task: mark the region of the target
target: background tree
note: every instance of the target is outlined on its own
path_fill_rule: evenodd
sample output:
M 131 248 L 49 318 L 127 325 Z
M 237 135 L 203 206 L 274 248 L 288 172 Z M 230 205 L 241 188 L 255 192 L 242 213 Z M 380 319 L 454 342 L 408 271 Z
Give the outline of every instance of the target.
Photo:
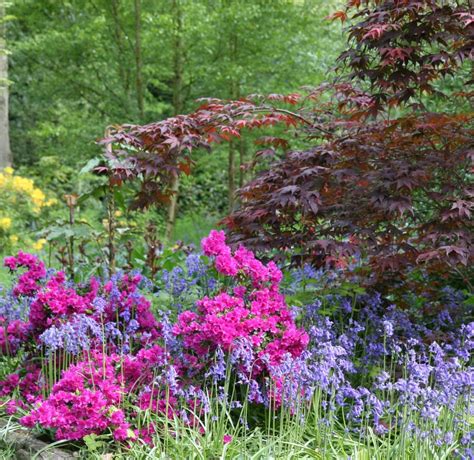
M 6 9 L 5 2 L 2 0 L 0 2 L 0 169 L 11 165 L 12 160 L 11 156 L 9 132 L 9 111 L 8 66 L 8 56 L 6 46 Z
M 183 40 L 183 12 L 180 0 L 173 0 L 172 5 L 174 30 L 173 31 L 173 87 L 173 101 L 174 117 L 182 113 L 184 102 L 184 72 L 185 50 Z M 172 235 L 175 223 L 179 188 L 179 177 L 176 173 L 172 178 L 171 187 L 171 192 L 166 225 L 165 237 L 168 241 Z
M 312 113 L 326 118 L 323 133 L 313 121 L 306 131 L 309 143 L 305 150 L 291 152 L 281 161 L 255 179 L 242 191 L 243 207 L 227 220 L 236 240 L 262 247 L 301 248 L 300 257 L 323 264 L 347 261 L 346 257 L 357 253 L 367 265 L 366 280 L 377 283 L 388 276 L 404 277 L 418 266 L 426 267 L 433 273 L 461 277 L 464 284 L 469 283 L 469 267 L 473 258 L 471 213 L 474 206 L 471 177 L 473 140 L 472 113 L 465 112 L 471 94 L 465 91 L 457 92 L 442 82 L 448 76 L 455 79 L 458 88 L 467 82 L 465 68 L 473 54 L 473 18 L 469 2 L 359 2 L 353 1 L 346 10 L 335 13 L 336 18 L 351 18 L 348 49 L 340 55 L 342 76 L 333 87 L 337 106 L 322 112 L 321 88 L 309 95 L 318 101 Z M 442 110 L 436 113 L 428 111 L 427 97 L 438 102 L 429 104 Z M 458 101 L 453 104 L 443 104 L 446 98 Z M 321 140 L 316 143 L 310 141 L 316 134 Z
M 412 276 L 414 269 L 421 266 L 436 274 L 461 277 L 464 284 L 469 283 L 469 267 L 472 260 L 472 151 L 473 147 L 472 114 L 463 112 L 469 92 L 450 93 L 449 98 L 459 98 L 462 103 L 447 106 L 455 111 L 429 112 L 424 103 L 427 96 L 444 98 L 436 84 L 448 74 L 463 80 L 465 60 L 473 54 L 472 35 L 473 22 L 468 3 L 376 2 L 350 2 L 346 11 L 336 12 L 335 17 L 345 19 L 352 13 L 352 24 L 349 30 L 349 48 L 340 56 L 342 74 L 334 83 L 315 88 L 304 96 L 254 96 L 238 101 L 209 101 L 191 115 L 138 127 L 118 129 L 111 141 L 142 152 L 124 151 L 126 162 L 119 157 L 108 172 L 120 179 L 144 176 L 143 186 L 137 197 L 139 206 L 145 206 L 155 199 L 149 191 L 168 193 L 168 171 L 180 172 L 195 149 L 239 138 L 244 130 L 281 124 L 296 126 L 301 148 L 287 149 L 291 140 L 269 135 L 259 140 L 259 144 L 282 147 L 287 150 L 282 157 L 242 188 L 242 206 L 225 220 L 234 240 L 259 249 L 290 250 L 294 259 L 311 261 L 319 265 L 347 265 L 357 259 L 362 262 L 366 282 L 379 284 L 389 277 Z
M 331 11 L 331 4 L 317 0 L 298 2 L 288 0 L 266 1 L 228 0 L 196 1 L 140 0 L 49 1 L 16 0 L 11 9 L 17 20 L 8 25 L 11 48 L 11 135 L 16 167 L 40 166 L 31 171 L 38 176 L 55 164 L 58 178 L 68 168 L 61 185 L 68 192 L 82 191 L 84 186 L 77 184 L 77 169 L 100 152 L 94 141 L 103 136 L 105 126 L 121 123 L 138 124 L 162 119 L 192 110 L 200 104 L 195 101 L 210 94 L 224 98 L 256 92 L 292 92 L 302 85 L 320 83 L 330 70 L 341 46 L 339 27 L 322 19 L 321 9 Z M 253 140 L 252 136 L 242 142 L 236 138 L 233 149 L 233 173 L 229 174 L 229 149 L 227 144 L 218 146 L 211 155 L 203 154 L 193 159 L 193 174 L 183 180 L 177 193 L 171 195 L 170 204 L 162 203 L 156 215 L 166 235 L 172 234 L 176 217 L 194 213 L 214 222 L 229 209 L 229 178 L 233 181 L 232 190 L 244 182 L 244 166 L 252 158 L 246 158 L 245 150 Z M 176 13 L 179 9 L 181 32 L 177 33 Z M 238 47 L 231 52 L 233 42 Z

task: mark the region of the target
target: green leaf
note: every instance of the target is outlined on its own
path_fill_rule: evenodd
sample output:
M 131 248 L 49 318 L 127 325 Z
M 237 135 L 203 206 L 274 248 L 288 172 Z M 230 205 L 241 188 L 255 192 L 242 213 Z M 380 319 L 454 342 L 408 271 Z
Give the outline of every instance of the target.
M 85 442 L 86 446 L 89 451 L 94 452 L 104 445 L 104 443 L 105 442 L 97 440 L 100 438 L 95 434 L 89 434 L 84 437 L 83 440 Z
M 103 185 L 99 185 L 99 186 L 88 192 L 82 194 L 78 199 L 78 204 L 80 205 L 87 201 L 90 197 L 99 198 L 105 195 L 105 193 L 106 187 Z
M 98 157 L 94 158 L 93 158 L 86 163 L 86 164 L 79 172 L 80 175 L 87 173 L 89 173 L 100 164 L 100 158 L 96 158 Z

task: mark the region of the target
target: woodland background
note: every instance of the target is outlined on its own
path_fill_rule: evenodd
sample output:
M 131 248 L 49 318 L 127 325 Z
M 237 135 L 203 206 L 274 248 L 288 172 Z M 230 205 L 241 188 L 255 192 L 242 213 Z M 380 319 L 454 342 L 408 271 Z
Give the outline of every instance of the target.
M 253 93 L 290 93 L 305 85 L 315 86 L 327 78 L 343 45 L 341 26 L 325 19 L 338 2 L 272 0 L 268 1 L 204 0 L 127 0 L 49 1 L 20 0 L 4 4 L 2 10 L 2 48 L 6 46 L 7 54 L 3 53 L 3 101 L 9 96 L 9 127 L 4 121 L 2 135 L 2 163 L 11 163 L 43 188 L 53 191 L 59 197 L 72 193 L 80 195 L 94 187 L 96 179 L 90 175 L 77 173 L 84 165 L 103 151 L 95 141 L 102 137 L 107 126 L 117 124 L 142 124 L 190 111 L 199 105 L 196 101 L 199 97 L 234 98 Z M 252 156 L 251 138 L 220 147 L 210 154 L 202 153 L 197 157 L 192 174 L 181 183 L 176 211 L 178 220 L 176 233 L 173 223 L 165 229 L 170 206 L 163 206 L 150 216 L 163 235 L 185 240 L 194 232 L 200 236 L 235 206 L 235 191 L 247 179 L 244 165 Z

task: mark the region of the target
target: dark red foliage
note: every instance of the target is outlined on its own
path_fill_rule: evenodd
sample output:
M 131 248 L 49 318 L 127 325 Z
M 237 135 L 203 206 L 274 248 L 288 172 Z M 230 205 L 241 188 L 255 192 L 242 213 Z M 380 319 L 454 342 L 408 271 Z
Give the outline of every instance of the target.
M 469 2 L 391 0 L 361 1 L 351 0 L 345 11 L 335 13 L 332 18 L 351 21 L 349 28 L 349 47 L 339 58 L 341 75 L 331 89 L 334 93 L 335 106 L 324 126 L 333 133 L 306 151 L 293 151 L 242 189 L 242 207 L 225 221 L 234 234 L 234 239 L 263 248 L 301 248 L 301 256 L 322 263 L 341 263 L 354 253 L 369 261 L 370 276 L 374 281 L 391 274 L 399 275 L 420 263 L 444 275 L 472 263 L 472 213 L 473 209 L 472 164 L 474 153 L 472 114 L 427 113 L 423 108 L 423 97 L 442 96 L 435 86 L 446 75 L 458 75 L 464 61 L 473 57 L 474 14 Z M 389 115 L 391 108 L 398 108 L 399 117 L 391 120 Z M 457 94 L 461 106 L 468 93 Z
M 469 0 L 459 1 L 419 0 L 381 0 L 371 1 L 350 0 L 344 13 L 346 18 L 351 15 L 351 25 L 348 30 L 348 34 L 350 47 L 339 56 L 339 61 L 350 70 L 346 77 L 366 84 L 374 98 L 374 103 L 371 108 L 373 113 L 411 100 L 422 92 L 433 94 L 437 93 L 434 84 L 439 78 L 454 74 L 465 60 L 474 59 L 473 45 L 474 35 L 474 12 Z
M 358 253 L 366 257 L 375 274 L 401 271 L 420 263 L 453 267 L 459 264 L 467 266 L 472 255 L 472 227 L 470 223 L 473 190 L 469 183 L 469 169 L 474 151 L 473 132 L 464 127 L 473 120 L 469 115 L 448 116 L 437 114 L 424 114 L 419 116 L 409 115 L 395 120 L 383 122 L 368 122 L 347 128 L 346 134 L 303 151 L 294 151 L 248 184 L 241 191 L 242 207 L 225 221 L 234 234 L 234 241 L 241 241 L 258 248 L 301 248 L 302 257 L 323 263 L 340 261 L 345 257 Z
M 124 180 L 141 179 L 141 188 L 134 203 L 134 207 L 143 208 L 153 204 L 166 202 L 169 198 L 172 176 L 183 173 L 189 174 L 193 163 L 192 154 L 195 149 L 210 148 L 211 144 L 229 140 L 240 136 L 243 129 L 251 129 L 280 124 L 294 126 L 303 121 L 301 116 L 287 110 L 270 105 L 268 101 L 278 101 L 284 104 L 295 104 L 297 95 L 291 94 L 287 96 L 273 94 L 265 98 L 255 95 L 242 100 L 225 102 L 219 100 L 209 99 L 191 115 L 181 115 L 143 126 L 135 125 L 120 126 L 111 131 L 110 137 L 102 140 L 102 144 L 111 144 L 115 147 L 106 154 L 107 163 L 97 168 L 96 173 L 107 173 L 114 184 L 119 184 Z M 287 141 L 273 138 L 271 144 L 276 145 Z
M 274 153 L 276 148 L 287 150 L 285 156 L 241 189 L 241 208 L 224 220 L 235 243 L 240 242 L 258 249 L 276 248 L 320 264 L 346 264 L 352 255 L 360 255 L 369 268 L 367 280 L 378 281 L 388 275 L 403 276 L 404 272 L 419 264 L 441 274 L 460 273 L 472 263 L 472 214 L 473 210 L 472 163 L 474 155 L 473 115 L 468 113 L 430 113 L 423 106 L 426 97 L 440 97 L 439 82 L 448 75 L 461 79 L 463 62 L 473 57 L 474 16 L 468 1 L 386 0 L 370 1 L 350 0 L 345 11 L 334 13 L 333 18 L 349 22 L 349 48 L 339 57 L 340 72 L 337 81 L 308 91 L 304 98 L 295 94 L 287 96 L 273 94 L 264 98 L 255 95 L 243 100 L 226 102 L 209 100 L 194 113 L 143 126 L 128 126 L 117 129 L 107 141 L 117 146 L 105 170 L 117 181 L 141 177 L 143 185 L 135 205 L 144 206 L 165 200 L 169 194 L 168 187 L 172 176 L 181 172 L 189 173 L 193 150 L 241 136 L 243 130 L 283 124 L 297 130 L 299 139 L 306 139 L 308 148 L 288 152 L 291 140 L 268 135 L 260 139 L 255 161 Z M 448 96 L 459 99 L 461 108 L 472 94 L 466 91 Z

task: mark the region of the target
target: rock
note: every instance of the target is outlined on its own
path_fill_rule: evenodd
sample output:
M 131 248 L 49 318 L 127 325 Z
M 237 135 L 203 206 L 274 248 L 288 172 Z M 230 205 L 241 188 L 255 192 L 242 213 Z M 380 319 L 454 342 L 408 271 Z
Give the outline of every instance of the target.
M 28 430 L 12 430 L 7 432 L 3 439 L 7 443 L 12 446 L 15 452 L 15 456 L 16 460 L 30 460 L 34 457 L 38 460 L 71 460 L 79 458 L 75 453 L 55 447 L 49 448 L 47 443 L 40 440 L 31 435 Z M 8 422 L 0 420 L 0 429 L 6 426 Z

